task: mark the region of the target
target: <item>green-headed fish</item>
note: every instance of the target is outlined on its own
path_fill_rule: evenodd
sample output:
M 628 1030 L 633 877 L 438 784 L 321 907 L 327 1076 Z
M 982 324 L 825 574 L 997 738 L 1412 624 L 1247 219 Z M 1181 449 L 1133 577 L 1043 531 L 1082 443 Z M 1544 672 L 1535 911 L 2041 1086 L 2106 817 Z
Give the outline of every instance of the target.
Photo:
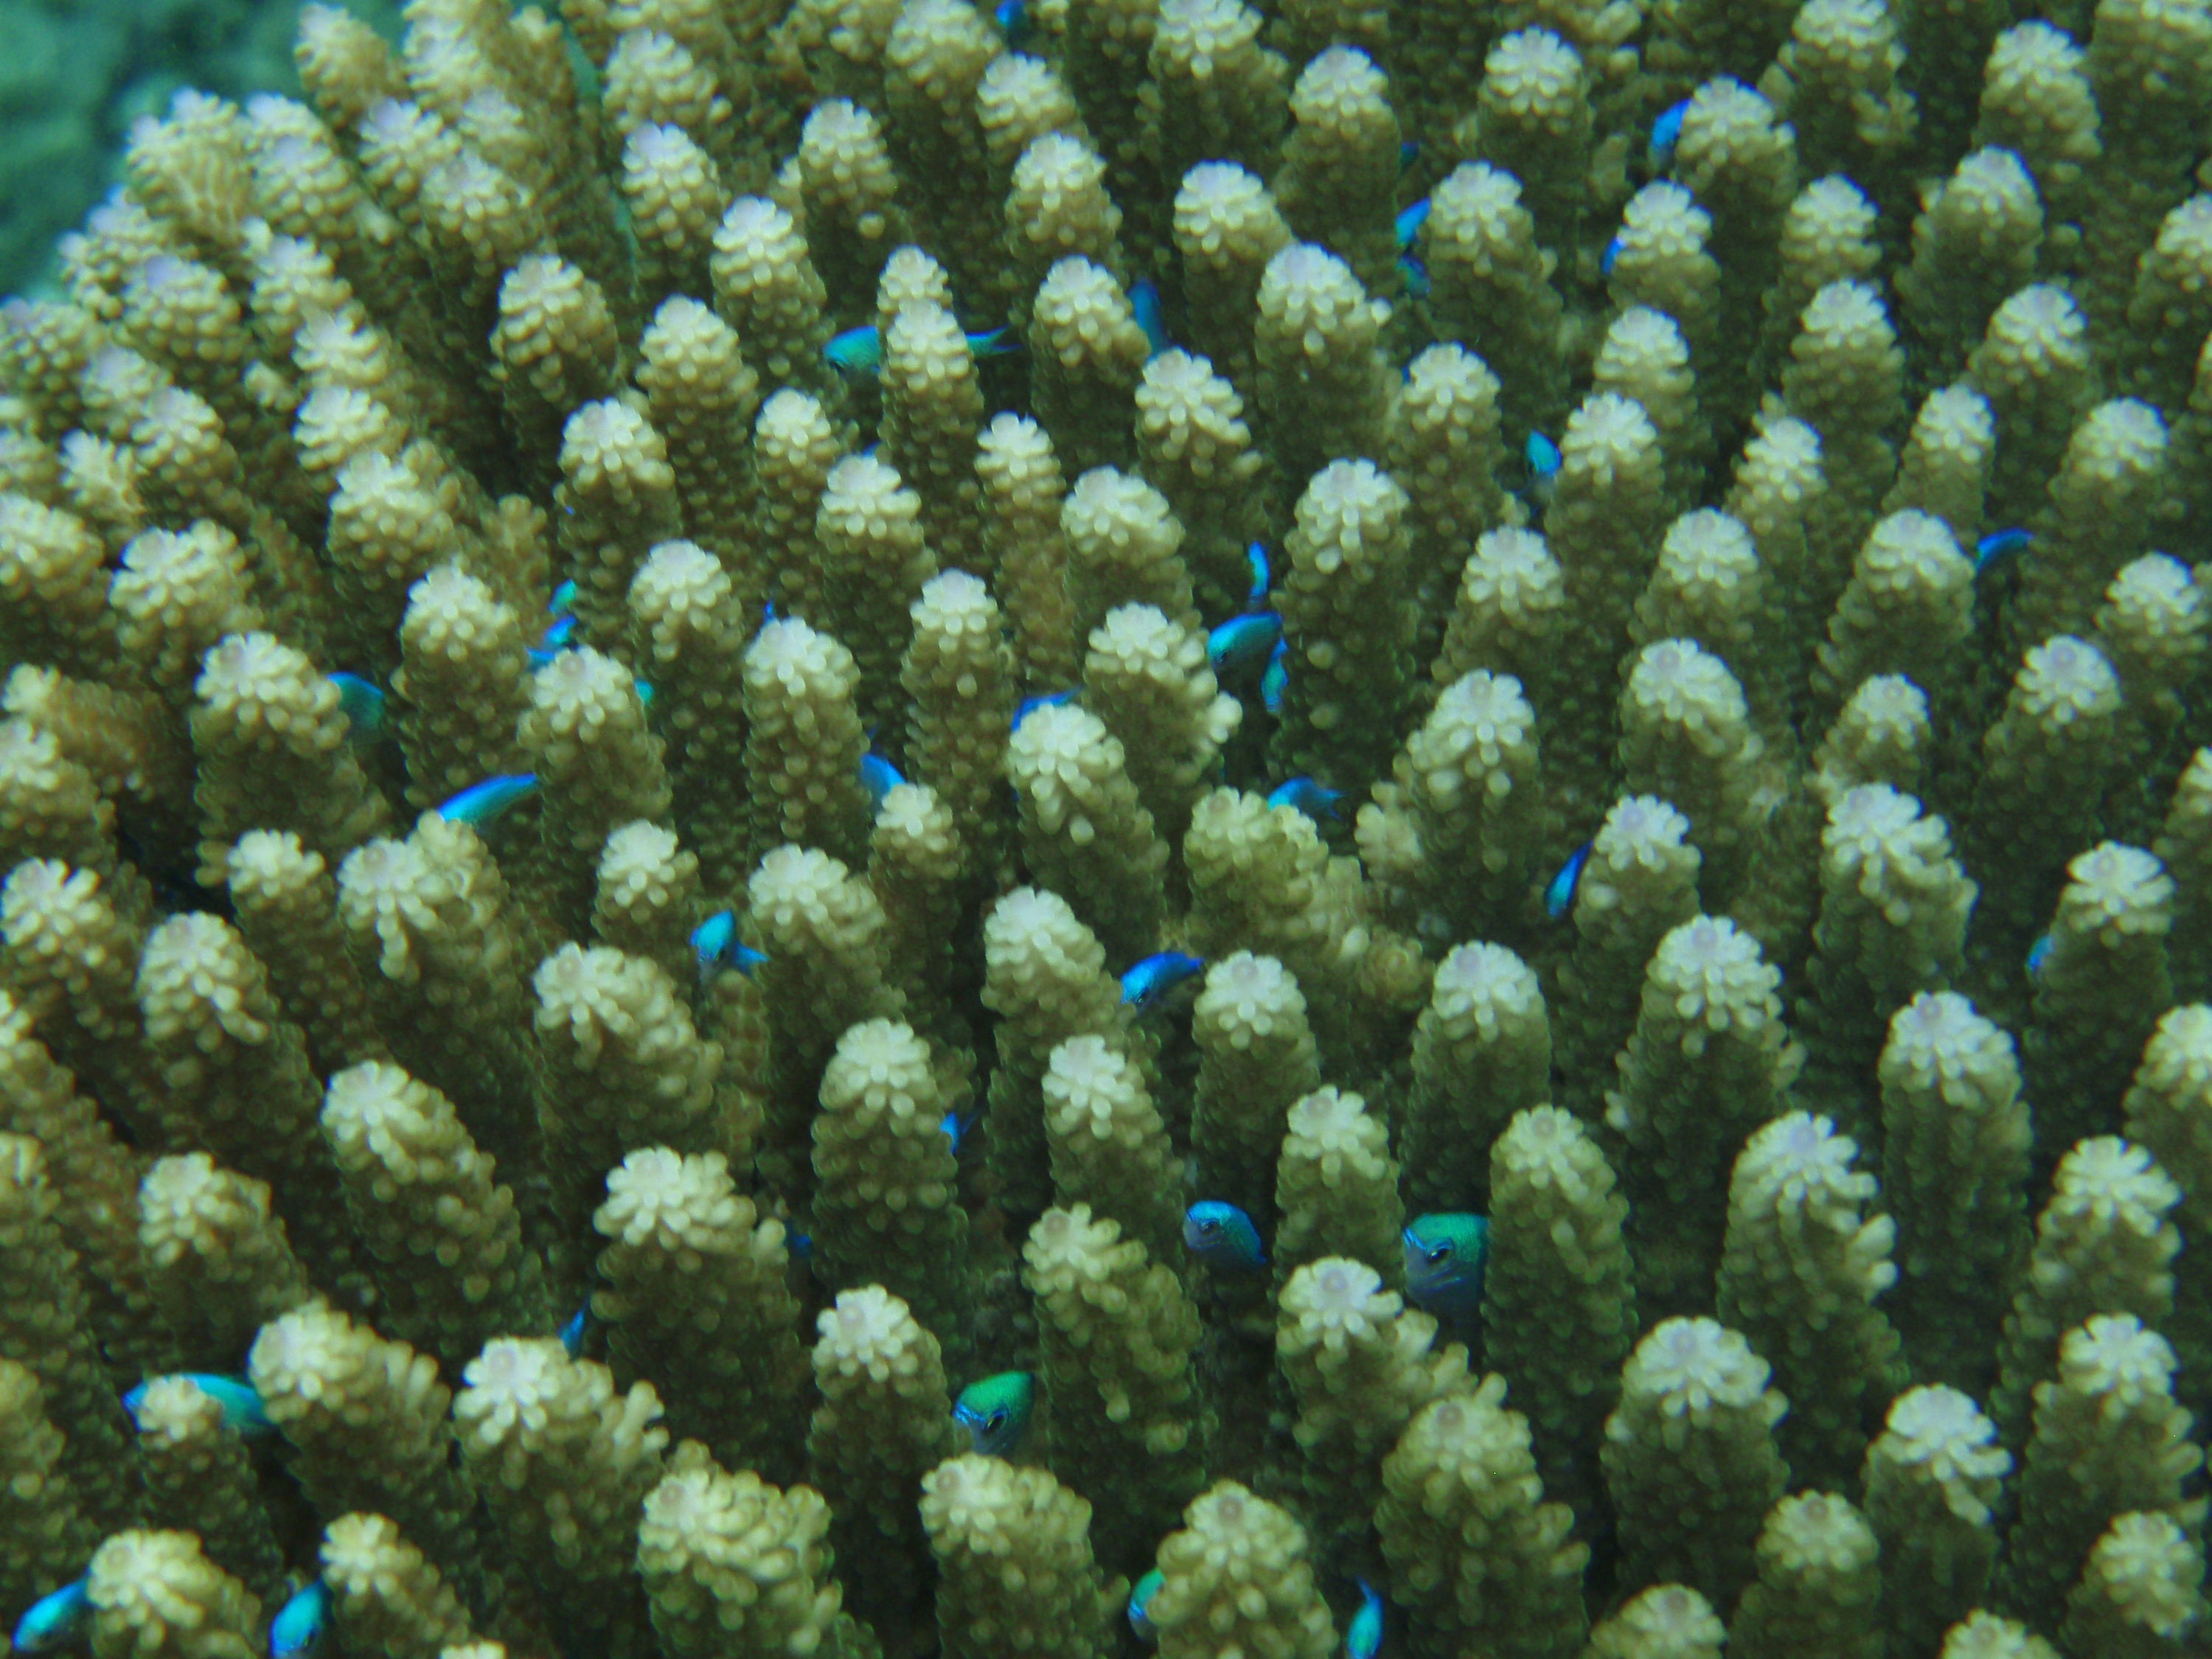
M 1480 1315 L 1489 1226 L 1486 1218 L 1468 1212 L 1437 1212 L 1419 1216 L 1405 1227 L 1401 1237 L 1409 1297 L 1424 1310 L 1446 1320 L 1468 1320 Z
M 1007 1456 L 1018 1449 L 1026 1431 L 1035 1404 L 1036 1378 L 1030 1371 L 1015 1370 L 991 1375 L 969 1385 L 957 1397 L 953 1412 L 954 1419 L 969 1433 L 974 1452 L 989 1456 Z

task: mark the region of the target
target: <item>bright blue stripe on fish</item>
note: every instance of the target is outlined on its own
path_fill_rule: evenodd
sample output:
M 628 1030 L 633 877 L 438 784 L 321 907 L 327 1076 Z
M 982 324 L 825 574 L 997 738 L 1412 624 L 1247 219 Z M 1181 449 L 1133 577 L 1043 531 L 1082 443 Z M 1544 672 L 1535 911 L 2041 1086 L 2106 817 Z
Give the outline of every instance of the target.
M 1573 852 L 1547 886 L 1545 897 L 1547 914 L 1554 921 L 1565 918 L 1571 910 L 1583 872 L 1593 849 L 1594 843 L 1586 842 Z
M 1337 805 L 1342 798 L 1342 791 L 1324 787 L 1310 776 L 1300 776 L 1278 786 L 1267 798 L 1270 807 L 1288 807 L 1301 812 L 1319 825 L 1339 817 Z
M 1218 678 L 1241 678 L 1261 668 L 1283 634 L 1283 621 L 1279 613 L 1270 611 L 1240 615 L 1212 629 L 1207 641 L 1208 660 Z
M 11 1638 L 16 1652 L 35 1654 L 52 1652 L 89 1635 L 92 1610 L 88 1597 L 88 1579 L 83 1577 L 40 1598 L 20 1619 Z
M 479 829 L 489 827 L 518 803 L 538 793 L 538 784 L 535 773 L 495 775 L 459 793 L 434 809 L 439 816 L 449 821 L 466 823 Z
M 1122 1002 L 1134 1006 L 1140 1013 L 1148 1012 L 1163 1000 L 1170 991 L 1202 974 L 1206 964 L 1202 958 L 1176 951 L 1164 951 L 1143 959 L 1121 975 Z
M 2033 533 L 2025 529 L 2014 527 L 1993 532 L 1982 537 L 1976 544 L 1975 573 L 1978 577 L 2007 556 L 2030 545 L 2033 540 Z
M 1653 173 L 1663 173 L 1671 167 L 1686 117 L 1690 108 L 1690 99 L 1685 98 L 1665 110 L 1655 119 L 1650 137 L 1647 157 Z
M 1431 202 L 1430 197 L 1425 196 L 1396 214 L 1394 226 L 1396 245 L 1402 251 L 1412 247 L 1431 212 Z

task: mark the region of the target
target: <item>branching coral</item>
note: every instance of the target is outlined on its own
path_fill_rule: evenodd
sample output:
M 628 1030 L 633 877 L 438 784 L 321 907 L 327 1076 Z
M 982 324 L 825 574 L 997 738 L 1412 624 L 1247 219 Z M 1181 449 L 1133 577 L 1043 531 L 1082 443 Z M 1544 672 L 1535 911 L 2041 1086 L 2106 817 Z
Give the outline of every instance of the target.
M 319 6 L 301 18 L 299 100 L 185 95 L 133 128 L 122 185 L 0 330 L 0 1618 L 82 1578 L 95 1654 L 244 1659 L 291 1582 L 319 1577 L 362 1656 L 625 1659 L 1111 1653 L 1127 1594 L 1165 1655 L 1322 1656 L 1355 1615 L 1417 1656 L 1714 1655 L 1808 1656 L 2182 1652 L 2205 1626 L 2197 1500 L 2212 1196 L 2212 777 L 2204 459 L 2212 453 L 2212 211 L 2192 182 L 2212 116 L 2205 0 L 2084 0 L 2010 28 L 1988 7 L 1614 1 L 1118 0 L 411 0 L 398 45 Z

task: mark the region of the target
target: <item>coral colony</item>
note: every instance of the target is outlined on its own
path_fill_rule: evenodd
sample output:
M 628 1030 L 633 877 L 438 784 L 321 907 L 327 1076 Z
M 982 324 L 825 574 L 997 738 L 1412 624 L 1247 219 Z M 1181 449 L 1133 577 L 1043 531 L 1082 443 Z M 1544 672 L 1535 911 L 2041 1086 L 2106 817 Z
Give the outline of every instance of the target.
M 2200 1431 L 2212 1370 L 2212 743 L 2202 559 L 2212 555 L 2211 0 L 2098 0 L 2020 23 L 1985 4 L 1287 3 L 1269 21 L 1239 0 L 411 0 L 398 47 L 335 9 L 301 15 L 299 100 L 183 95 L 131 132 L 125 185 L 59 247 L 58 288 L 0 320 L 0 1612 L 18 1650 L 119 1659 L 2176 1659 L 2204 1650 Z

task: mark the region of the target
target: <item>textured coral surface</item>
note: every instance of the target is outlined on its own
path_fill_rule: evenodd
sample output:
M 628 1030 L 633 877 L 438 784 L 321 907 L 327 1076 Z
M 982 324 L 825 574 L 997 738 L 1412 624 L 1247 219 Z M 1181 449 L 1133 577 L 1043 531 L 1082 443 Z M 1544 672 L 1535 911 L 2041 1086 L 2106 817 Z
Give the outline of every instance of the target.
M 97 1659 L 296 1659 L 321 1625 L 353 1659 L 1091 1659 L 1154 1644 L 1170 1659 L 2130 1659 L 2204 1651 L 2202 1416 L 2212 1391 L 2212 0 L 2106 0 L 2043 10 L 1839 0 L 408 0 L 398 40 L 319 4 L 299 15 L 295 96 L 179 92 L 130 128 L 122 182 L 0 321 L 0 1613 L 29 1650 L 88 1643 Z

